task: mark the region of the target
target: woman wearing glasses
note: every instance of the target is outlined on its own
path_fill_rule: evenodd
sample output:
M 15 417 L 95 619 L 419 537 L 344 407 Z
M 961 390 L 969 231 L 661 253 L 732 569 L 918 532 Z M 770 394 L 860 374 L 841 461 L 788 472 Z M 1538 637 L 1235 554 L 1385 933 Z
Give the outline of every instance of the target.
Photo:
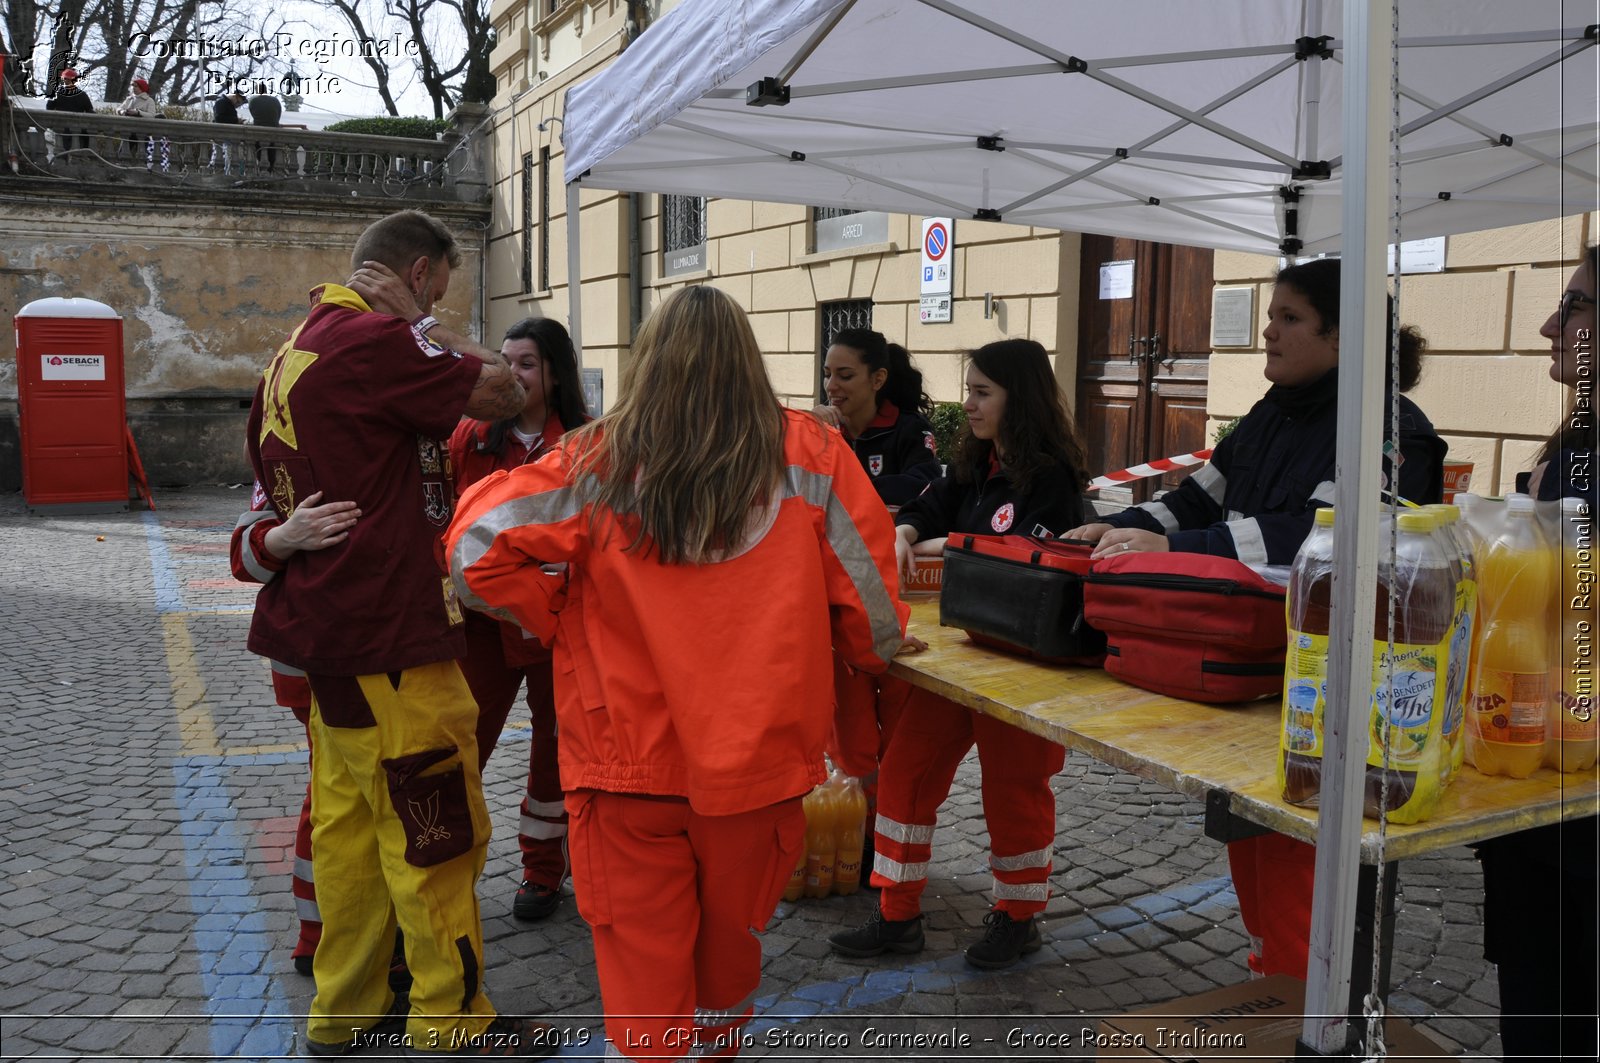
M 1596 1058 L 1597 965 L 1600 931 L 1597 927 L 1597 836 L 1600 820 L 1592 816 L 1496 838 L 1477 847 L 1484 878 L 1484 955 L 1499 967 L 1502 1057 L 1523 1059 Z M 1595 382 L 1596 281 L 1600 274 L 1600 250 L 1591 246 L 1570 278 L 1558 306 L 1539 331 L 1551 344 L 1550 376 L 1573 391 L 1568 412 L 1542 447 L 1532 472 L 1519 475 L 1517 487 L 1544 501 L 1570 497 L 1588 500 L 1592 515 L 1600 502 L 1596 467 Z M 1573 708 L 1592 711 L 1593 703 Z

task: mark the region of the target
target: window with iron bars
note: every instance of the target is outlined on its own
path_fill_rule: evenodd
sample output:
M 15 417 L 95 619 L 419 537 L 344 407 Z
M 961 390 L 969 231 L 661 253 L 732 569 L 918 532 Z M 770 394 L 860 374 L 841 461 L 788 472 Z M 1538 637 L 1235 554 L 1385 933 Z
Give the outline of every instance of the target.
M 662 273 L 668 276 L 705 270 L 704 248 L 706 237 L 705 209 L 707 204 L 703 196 L 661 195 L 661 219 L 663 256 Z
M 705 197 L 673 195 L 663 195 L 662 203 L 663 246 L 668 251 L 684 250 L 705 243 Z
M 540 290 L 547 291 L 551 288 L 550 273 L 550 221 L 551 213 L 549 176 L 550 170 L 550 151 L 548 147 L 541 147 L 539 155 L 540 206 L 539 243 L 539 266 Z
M 526 293 L 532 292 L 533 278 L 533 235 L 534 219 L 533 156 L 531 152 L 522 155 L 522 247 L 521 292 Z
M 821 341 L 817 374 L 817 391 L 819 404 L 827 401 L 821 375 L 821 367 L 827 351 L 838 334 L 849 329 L 871 329 L 873 302 L 869 299 L 825 303 L 819 307 Z

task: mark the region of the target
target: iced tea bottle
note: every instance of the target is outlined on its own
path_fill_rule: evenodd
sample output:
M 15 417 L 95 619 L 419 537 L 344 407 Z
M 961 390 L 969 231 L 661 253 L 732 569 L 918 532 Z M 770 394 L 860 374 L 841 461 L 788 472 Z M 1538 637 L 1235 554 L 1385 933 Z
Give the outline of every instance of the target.
M 1289 633 L 1280 739 L 1280 771 L 1283 799 L 1292 804 L 1315 804 L 1320 791 L 1321 718 L 1325 693 L 1329 615 L 1332 585 L 1334 509 L 1326 507 L 1316 510 L 1314 528 L 1303 543 L 1293 562 L 1286 604 Z
M 1532 499 L 1524 495 L 1507 498 L 1504 528 L 1478 559 L 1483 622 L 1468 732 L 1468 757 L 1483 774 L 1525 778 L 1538 768 L 1543 760 L 1551 659 L 1550 613 L 1558 584 L 1554 554 L 1540 532 Z
M 1436 523 L 1431 514 L 1410 509 L 1396 515 L 1395 564 L 1387 579 L 1380 578 L 1375 625 L 1372 711 L 1369 716 L 1370 747 L 1364 798 L 1365 813 L 1376 817 L 1381 807 L 1391 813 L 1407 802 L 1418 787 L 1418 773 L 1428 769 L 1430 755 L 1442 758 L 1432 762 L 1442 769 L 1448 764 L 1441 750 L 1429 750 L 1434 714 L 1446 711 L 1447 680 L 1438 673 L 1436 647 L 1448 637 L 1455 614 L 1456 581 L 1450 561 L 1435 535 Z M 1384 665 L 1390 641 L 1394 644 L 1396 659 L 1389 688 L 1391 670 Z M 1390 634 L 1388 598 L 1394 598 L 1393 630 Z M 1383 764 L 1384 744 L 1388 745 L 1388 767 Z
M 1551 687 L 1547 724 L 1545 765 L 1566 773 L 1593 769 L 1600 751 L 1600 721 L 1596 715 L 1596 626 L 1600 621 L 1600 611 L 1596 610 L 1594 547 L 1595 516 L 1587 500 L 1565 497 L 1561 503 L 1560 611 L 1562 631 L 1552 668 Z
M 1477 594 L 1476 561 L 1470 535 L 1461 523 L 1459 507 L 1452 504 L 1435 504 L 1423 507 L 1437 522 L 1437 535 L 1448 558 L 1452 559 L 1452 572 L 1456 580 L 1455 613 L 1451 629 L 1443 735 L 1449 754 L 1444 781 L 1452 780 L 1463 765 L 1465 749 L 1464 721 L 1471 690 L 1472 647 L 1477 620 Z

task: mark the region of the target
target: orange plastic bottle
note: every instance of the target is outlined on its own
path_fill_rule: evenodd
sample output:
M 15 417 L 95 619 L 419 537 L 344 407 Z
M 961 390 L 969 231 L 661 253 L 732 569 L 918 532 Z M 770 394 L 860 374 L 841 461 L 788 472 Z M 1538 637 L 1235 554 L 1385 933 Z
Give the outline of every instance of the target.
M 871 872 L 862 866 L 867 799 L 858 779 L 845 777 L 839 795 L 837 818 L 837 839 L 834 881 L 834 893 L 848 895 L 857 891 L 863 878 Z
M 1563 772 L 1589 771 L 1600 758 L 1600 698 L 1596 689 L 1597 641 L 1600 636 L 1600 614 L 1594 560 L 1595 516 L 1586 500 L 1565 497 L 1561 504 L 1560 612 L 1562 629 L 1560 642 L 1552 664 L 1551 685 L 1544 764 Z
M 1507 498 L 1505 526 L 1479 558 L 1479 584 L 1484 603 L 1468 735 L 1468 759 L 1484 774 L 1525 778 L 1539 768 L 1544 755 L 1552 659 L 1551 607 L 1557 586 L 1555 555 L 1538 527 L 1533 500 L 1522 494 Z
M 826 783 L 816 788 L 807 799 L 806 869 L 803 895 L 808 898 L 826 898 L 832 891 L 836 845 L 835 810 L 837 804 L 833 790 Z

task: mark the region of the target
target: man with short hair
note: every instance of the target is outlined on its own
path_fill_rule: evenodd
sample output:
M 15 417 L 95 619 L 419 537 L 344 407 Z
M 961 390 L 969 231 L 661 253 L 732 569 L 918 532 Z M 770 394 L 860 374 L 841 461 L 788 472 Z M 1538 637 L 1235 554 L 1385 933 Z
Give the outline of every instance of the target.
M 481 787 L 475 736 L 477 708 L 455 661 L 465 652 L 463 615 L 443 561 L 441 540 L 454 508 L 446 439 L 462 415 L 499 420 L 522 409 L 524 390 L 499 355 L 444 327 L 430 313 L 462 258 L 448 229 L 424 213 L 406 210 L 373 223 L 357 241 L 348 285 L 326 283 L 312 290 L 310 314 L 278 351 L 257 387 L 246 445 L 254 471 L 280 521 L 313 495 L 356 502 L 362 515 L 343 542 L 319 551 L 296 553 L 260 592 L 248 642 L 250 650 L 306 672 L 311 692 L 313 866 L 324 930 L 313 962 L 317 991 L 308 1015 L 306 1051 L 318 1056 L 399 1044 L 400 1020 L 387 976 L 396 923 L 403 932 L 412 976 L 406 1052 L 544 1056 L 542 1025 L 497 1017 L 482 986 L 484 958 L 475 884 L 484 866 L 490 823 Z
M 263 81 L 257 81 L 255 87 L 255 92 L 249 99 L 247 105 L 252 124 L 261 128 L 277 128 L 281 126 L 282 105 L 276 97 L 267 92 L 267 84 Z M 278 150 L 277 146 L 268 146 L 258 145 L 256 154 L 258 162 L 264 162 L 270 171 L 276 169 Z
M 213 103 L 213 123 L 239 125 L 243 124 L 239 114 L 239 107 L 245 104 L 246 100 L 243 94 L 236 88 L 217 96 Z M 213 141 L 207 169 L 216 167 L 220 156 L 224 174 L 231 172 L 235 143 L 228 141 Z M 241 173 L 244 168 L 244 159 L 241 154 L 239 166 Z

